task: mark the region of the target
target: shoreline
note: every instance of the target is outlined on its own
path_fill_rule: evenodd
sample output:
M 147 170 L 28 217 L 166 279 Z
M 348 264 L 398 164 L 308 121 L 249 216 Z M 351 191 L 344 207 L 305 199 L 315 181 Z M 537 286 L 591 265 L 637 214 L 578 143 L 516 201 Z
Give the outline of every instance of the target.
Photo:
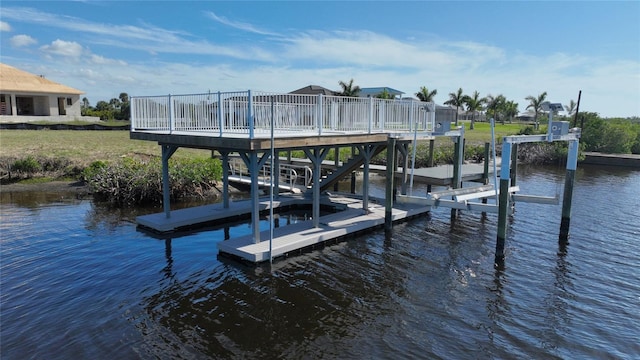
M 20 182 L 8 184 L 0 184 L 0 192 L 23 192 L 30 191 L 53 192 L 75 192 L 90 196 L 90 192 L 88 186 L 84 183 L 80 181 L 66 180 L 55 180 L 39 183 L 20 183 Z

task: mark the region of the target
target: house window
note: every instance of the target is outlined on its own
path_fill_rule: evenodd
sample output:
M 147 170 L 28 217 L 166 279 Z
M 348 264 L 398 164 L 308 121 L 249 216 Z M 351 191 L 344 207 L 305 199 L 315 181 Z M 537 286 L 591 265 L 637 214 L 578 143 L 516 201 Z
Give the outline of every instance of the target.
M 12 109 L 11 103 L 10 100 L 11 99 L 9 95 L 1 94 L 0 95 L 0 115 L 11 115 Z
M 72 98 L 68 98 L 65 100 L 67 100 L 66 102 L 68 106 L 71 106 L 72 104 Z

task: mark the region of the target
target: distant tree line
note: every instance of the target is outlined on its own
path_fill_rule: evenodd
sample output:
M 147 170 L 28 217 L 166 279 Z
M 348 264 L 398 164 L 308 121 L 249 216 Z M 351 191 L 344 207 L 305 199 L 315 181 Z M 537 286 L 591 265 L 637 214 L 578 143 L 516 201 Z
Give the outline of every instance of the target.
M 576 116 L 577 104 L 574 100 L 570 100 L 568 105 L 564 106 L 567 115 L 561 115 L 554 113 L 555 119 L 571 122 L 573 127 L 578 127 L 582 128 L 581 147 L 583 151 L 589 151 L 609 153 L 627 153 L 640 154 L 640 117 L 620 118 L 601 118 L 597 112 L 582 112 Z M 474 91 L 472 95 L 464 94 L 464 90 L 460 87 L 457 91 L 449 93 L 449 99 L 444 104 L 456 107 L 455 125 L 458 126 L 458 111 L 461 107 L 471 117 L 470 130 L 474 129 L 476 115 L 485 114 L 487 118 L 494 118 L 496 122 L 504 124 L 506 120 L 512 121 L 519 113 L 519 104 L 501 94 L 481 97 L 478 91 Z M 545 91 L 537 95 L 530 95 L 525 98 L 528 102 L 526 109 L 532 112 L 534 124 L 532 128 L 524 129 L 524 133 L 529 134 L 541 132 L 539 118 L 549 112 L 545 110 L 544 104 L 547 100 L 547 92 Z M 361 88 L 354 84 L 353 78 L 349 82 L 338 81 L 341 88 L 337 95 L 358 97 Z M 425 102 L 433 102 L 438 89 L 430 89 L 422 85 L 415 94 L 418 100 Z M 386 99 L 393 98 L 386 89 L 375 97 Z
M 95 106 L 91 106 L 89 101 L 85 96 L 82 100 L 81 107 L 81 115 L 86 116 L 93 116 L 98 117 L 102 120 L 106 121 L 111 120 L 117 120 L 126 121 L 130 120 L 130 103 L 128 94 L 123 92 L 119 96 L 118 98 L 113 98 L 107 102 L 102 100 L 97 102 Z

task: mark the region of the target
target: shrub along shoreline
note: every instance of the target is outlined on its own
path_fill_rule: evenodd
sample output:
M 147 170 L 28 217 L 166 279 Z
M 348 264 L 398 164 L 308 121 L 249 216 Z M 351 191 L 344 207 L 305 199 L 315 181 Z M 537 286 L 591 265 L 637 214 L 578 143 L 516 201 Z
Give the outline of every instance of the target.
M 162 188 L 162 170 L 160 157 L 144 156 L 122 157 L 112 161 L 94 161 L 87 166 L 74 162 L 71 158 L 26 155 L 15 157 L 0 156 L 0 178 L 4 187 L 11 183 L 40 184 L 56 180 L 82 184 L 86 192 L 92 194 L 94 199 L 122 207 L 161 204 L 163 195 Z M 169 159 L 169 174 L 171 185 L 170 197 L 172 201 L 206 198 L 219 195 L 218 186 L 222 176 L 222 168 L 220 159 L 207 157 Z M 519 163 L 542 164 L 556 163 L 562 158 L 563 148 L 554 143 L 540 143 L 538 144 L 522 144 L 519 159 Z M 434 165 L 451 163 L 453 159 L 453 145 L 444 144 L 436 147 L 434 151 Z M 484 162 L 484 145 L 468 145 L 465 149 L 465 162 Z M 416 167 L 425 167 L 428 160 L 428 144 L 420 144 L 416 150 Z M 386 157 L 384 152 L 374 159 L 375 163 L 384 165 Z M 566 156 L 566 145 L 564 152 Z

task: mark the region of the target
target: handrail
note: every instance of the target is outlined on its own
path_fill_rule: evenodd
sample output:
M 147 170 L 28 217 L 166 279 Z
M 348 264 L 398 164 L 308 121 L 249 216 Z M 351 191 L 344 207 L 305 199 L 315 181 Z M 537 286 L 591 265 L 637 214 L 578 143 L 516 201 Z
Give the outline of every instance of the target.
M 291 189 L 300 181 L 305 188 L 311 186 L 313 178 L 312 170 L 309 166 L 280 163 L 280 174 L 285 176 L 280 176 L 280 183 L 288 184 Z M 251 180 L 249 170 L 244 162 L 239 158 L 231 158 L 229 162 L 229 175 L 236 176 L 241 179 Z M 270 179 L 270 165 L 268 162 L 259 169 L 259 178 Z M 302 170 L 302 177 L 297 170 Z M 266 179 L 265 183 L 269 184 Z
M 286 94 L 246 91 L 220 92 L 200 94 L 153 96 L 134 96 L 130 97 L 131 107 L 131 132 L 151 132 L 170 133 L 181 132 L 198 133 L 208 136 L 236 136 L 252 138 L 269 135 L 272 120 L 276 136 L 287 134 L 303 133 L 313 135 L 329 135 L 339 133 L 397 133 L 430 132 L 434 130 L 435 114 L 428 111 L 425 103 L 414 100 L 364 98 L 322 95 Z M 273 101 L 273 115 L 270 109 Z

